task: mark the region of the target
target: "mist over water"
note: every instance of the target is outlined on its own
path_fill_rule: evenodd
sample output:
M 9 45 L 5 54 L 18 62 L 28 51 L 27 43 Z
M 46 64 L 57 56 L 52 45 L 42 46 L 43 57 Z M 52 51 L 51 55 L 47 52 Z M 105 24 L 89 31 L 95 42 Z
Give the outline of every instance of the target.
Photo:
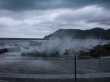
M 8 48 L 9 52 L 5 54 L 9 54 L 19 56 L 21 55 L 21 53 L 35 52 L 37 51 L 42 53 L 46 53 L 48 54 L 53 52 L 54 51 L 58 51 L 60 54 L 61 55 L 66 51 L 64 50 L 70 49 L 68 50 L 72 51 L 72 56 L 75 53 L 77 53 L 82 50 L 87 51 L 87 50 L 92 48 L 96 46 L 97 45 L 102 45 L 110 42 L 109 41 L 109 40 L 93 39 L 76 39 L 66 38 L 62 39 L 56 38 L 57 39 L 43 40 L 23 40 L 25 41 L 21 40 L 22 41 L 18 40 L 14 40 L 14 41 L 9 40 L 5 41 L 1 40 L 0 43 L 0 48 Z
M 51 53 L 54 51 L 58 51 L 61 55 L 65 52 L 66 49 L 69 49 L 73 51 L 73 54 L 80 51 L 80 50 L 84 50 L 87 51 L 87 50 L 92 48 L 96 46 L 97 45 L 101 45 L 105 44 L 109 42 L 108 40 L 104 40 L 92 39 L 71 39 L 67 38 L 69 39 L 65 38 L 67 39 L 57 39 L 47 40 L 43 42 L 42 43 L 40 46 L 36 46 L 34 49 L 30 48 L 30 52 L 32 49 L 32 51 L 36 51 L 36 50 L 40 52 Z

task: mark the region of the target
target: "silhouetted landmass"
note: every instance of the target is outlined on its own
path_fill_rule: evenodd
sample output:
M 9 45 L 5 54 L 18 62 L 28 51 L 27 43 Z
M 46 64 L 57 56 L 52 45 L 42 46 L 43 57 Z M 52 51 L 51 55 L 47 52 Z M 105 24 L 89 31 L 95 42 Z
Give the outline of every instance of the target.
M 8 49 L 7 48 L 3 48 L 1 49 L 0 50 L 0 54 L 2 54 L 8 52 Z
M 110 29 L 105 30 L 102 28 L 97 27 L 92 29 L 87 30 L 75 29 L 60 29 L 53 33 L 44 37 L 45 38 L 36 38 L 38 37 L 34 38 L 8 38 L 10 37 L 4 38 L 0 38 L 0 40 L 45 40 L 58 38 L 62 39 L 60 38 L 71 38 L 75 39 L 73 38 L 80 39 L 94 38 L 101 39 L 110 39 Z
M 78 39 L 85 39 L 90 38 L 103 39 L 108 39 L 106 40 L 110 39 L 110 29 L 105 30 L 101 28 L 92 28 L 94 29 L 87 30 L 73 29 L 61 29 L 45 37 L 45 39 L 48 39 L 61 38 L 59 39 L 64 38 L 70 38 L 75 39 L 73 38 Z
M 103 57 L 110 56 L 110 44 L 106 44 L 104 45 L 98 45 L 92 49 L 90 49 L 90 50 L 86 52 L 84 51 L 80 51 L 80 53 L 79 58 L 82 59 L 96 58 Z

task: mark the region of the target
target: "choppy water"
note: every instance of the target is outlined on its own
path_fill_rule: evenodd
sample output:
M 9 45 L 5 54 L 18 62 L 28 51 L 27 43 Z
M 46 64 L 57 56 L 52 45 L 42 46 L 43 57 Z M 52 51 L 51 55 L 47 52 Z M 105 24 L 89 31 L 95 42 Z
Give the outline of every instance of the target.
M 10 76 L 10 73 L 14 75 L 17 74 L 42 74 L 42 75 L 46 74 L 57 75 L 55 74 L 59 75 L 61 74 L 66 75 L 64 74 L 69 75 L 70 75 L 71 78 L 71 74 L 74 74 L 75 72 L 75 66 L 74 62 L 75 60 L 71 58 L 72 59 L 56 58 L 46 58 L 30 57 L 24 57 L 20 56 L 22 52 L 26 51 L 24 50 L 28 51 L 28 49 L 31 50 L 30 48 L 34 49 L 36 47 L 35 45 L 36 43 L 33 44 L 30 42 L 24 42 L 23 43 L 20 41 L 16 42 L 16 40 L 13 45 L 13 42 L 9 41 L 9 44 L 6 40 L 5 44 L 3 41 L 2 43 L 1 41 L 0 48 L 7 47 L 9 47 L 10 48 L 11 46 L 10 52 L 5 54 L 0 55 L 0 74 L 4 75 L 3 74 L 3 73 L 7 75 L 9 74 Z M 109 73 L 110 71 L 110 58 L 101 58 L 103 59 L 98 59 L 82 60 L 77 60 L 77 67 L 76 65 L 77 70 L 77 74 L 81 74 L 98 73 Z M 77 47 L 76 46 L 79 44 L 80 47 L 84 49 L 88 48 L 87 47 L 92 45 L 92 42 L 86 41 L 82 41 L 82 43 L 80 46 L 80 41 L 76 42 L 75 49 L 79 48 Z M 100 42 L 101 41 L 97 42 L 96 43 L 95 45 L 99 44 Z M 85 48 L 81 47 L 84 46 L 85 45 L 85 46 Z M 84 44 L 88 44 L 89 45 L 86 45 Z M 30 43 L 31 43 L 31 47 L 30 44 Z M 93 42 L 95 42 L 94 40 Z M 3 42 L 4 44 L 2 44 Z

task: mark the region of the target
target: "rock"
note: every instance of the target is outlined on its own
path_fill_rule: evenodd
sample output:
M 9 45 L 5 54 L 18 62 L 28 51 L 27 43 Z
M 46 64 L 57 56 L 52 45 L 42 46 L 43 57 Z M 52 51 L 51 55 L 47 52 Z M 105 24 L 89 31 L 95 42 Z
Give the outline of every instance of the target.
M 0 54 L 2 54 L 8 52 L 8 49 L 6 48 L 2 48 L 4 49 L 0 49 Z

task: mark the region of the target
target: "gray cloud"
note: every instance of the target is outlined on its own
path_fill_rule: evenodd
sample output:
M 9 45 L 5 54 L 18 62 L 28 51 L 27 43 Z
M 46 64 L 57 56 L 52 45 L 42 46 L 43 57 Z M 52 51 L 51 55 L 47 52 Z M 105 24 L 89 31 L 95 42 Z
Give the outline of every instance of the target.
M 78 28 L 81 29 L 85 29 L 97 27 L 110 28 L 110 15 L 109 17 L 110 12 L 109 8 L 110 0 L 0 0 L 0 37 L 29 37 L 34 38 L 39 37 L 43 37 L 48 34 L 53 32 L 61 28 L 65 28 L 66 29 L 70 28 L 74 29 Z
M 102 27 L 108 29 L 110 25 L 109 24 L 110 17 L 108 13 L 110 13 L 110 11 L 106 10 L 102 7 L 95 5 L 90 5 L 92 6 L 88 6 L 76 9 L 69 8 L 65 8 L 46 10 L 33 10 L 23 11 L 19 12 L 19 13 L 14 11 L 0 10 L 0 13 L 2 13 L 2 15 L 0 15 L 0 32 L 1 30 L 0 36 L 5 37 L 34 37 L 32 38 L 40 37 L 44 37 L 44 36 L 57 30 L 63 28 L 67 29 L 70 28 L 75 29 L 77 28 L 82 29 L 86 29 L 96 27 Z
M 1 9 L 16 10 L 22 10 L 37 9 L 46 9 L 61 8 L 77 8 L 86 6 L 91 5 L 97 5 L 95 4 L 100 5 L 106 7 L 108 7 L 110 4 L 110 0 L 0 0 L 0 7 Z

